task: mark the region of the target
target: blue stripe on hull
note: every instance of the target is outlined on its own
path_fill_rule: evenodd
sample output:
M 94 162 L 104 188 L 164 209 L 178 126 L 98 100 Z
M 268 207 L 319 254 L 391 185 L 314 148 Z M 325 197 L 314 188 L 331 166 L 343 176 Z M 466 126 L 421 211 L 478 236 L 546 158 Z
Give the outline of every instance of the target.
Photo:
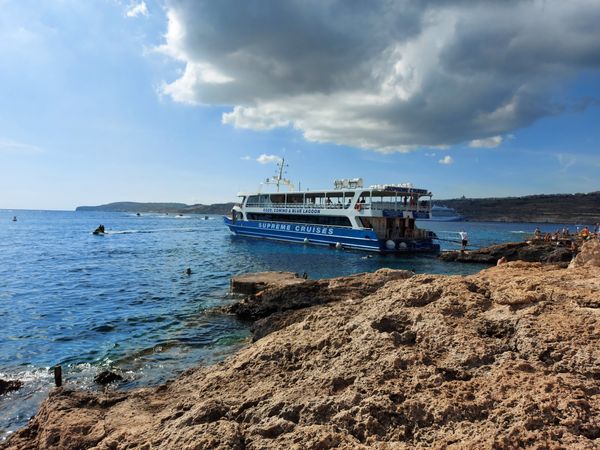
M 224 221 L 233 233 L 242 236 L 275 240 L 289 242 L 305 243 L 306 238 L 310 244 L 334 246 L 339 242 L 344 248 L 380 252 L 434 252 L 439 251 L 439 246 L 432 243 L 430 239 L 413 241 L 407 249 L 391 251 L 385 248 L 385 243 L 378 239 L 374 231 L 370 230 L 358 230 L 350 228 L 293 223 L 275 222 L 243 221 L 239 220 L 234 224 L 229 218 L 224 217 Z

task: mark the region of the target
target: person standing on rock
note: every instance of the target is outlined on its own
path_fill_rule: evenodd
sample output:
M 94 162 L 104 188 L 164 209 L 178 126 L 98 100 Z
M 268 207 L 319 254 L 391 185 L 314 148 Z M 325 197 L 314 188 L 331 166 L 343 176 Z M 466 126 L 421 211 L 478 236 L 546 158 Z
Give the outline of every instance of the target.
M 459 234 L 461 241 L 461 246 L 462 246 L 461 250 L 464 251 L 468 244 L 468 235 L 466 231 L 463 230 L 459 232 Z

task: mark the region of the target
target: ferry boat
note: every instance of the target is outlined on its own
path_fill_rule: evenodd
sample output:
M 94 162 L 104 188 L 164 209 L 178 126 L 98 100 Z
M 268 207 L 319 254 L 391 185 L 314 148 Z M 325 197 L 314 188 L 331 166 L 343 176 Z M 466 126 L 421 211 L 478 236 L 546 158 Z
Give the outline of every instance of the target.
M 433 205 L 431 209 L 431 217 L 428 219 L 419 219 L 422 220 L 426 220 L 444 222 L 456 221 L 460 221 L 465 220 L 455 209 L 441 205 Z
M 333 189 L 294 191 L 292 183 L 282 177 L 284 161 L 279 163 L 279 173 L 274 179 L 267 179 L 267 184 L 277 184 L 277 192 L 267 193 L 239 193 L 240 202 L 233 207 L 230 217 L 224 216 L 225 223 L 234 235 L 308 244 L 324 245 L 338 248 L 370 251 L 384 253 L 438 253 L 440 247 L 433 232 L 417 228 L 415 223 L 417 219 L 429 218 L 431 214 L 431 192 L 425 189 L 418 189 L 409 184 L 393 184 L 377 185 L 364 188 L 361 178 L 336 180 Z M 282 183 L 290 188 L 290 192 L 278 192 Z

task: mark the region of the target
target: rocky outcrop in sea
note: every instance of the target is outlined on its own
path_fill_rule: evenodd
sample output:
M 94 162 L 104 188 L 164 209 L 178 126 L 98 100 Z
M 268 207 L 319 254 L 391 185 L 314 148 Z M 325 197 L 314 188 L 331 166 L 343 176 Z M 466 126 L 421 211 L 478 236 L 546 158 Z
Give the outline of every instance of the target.
M 5 449 L 89 448 L 288 449 L 538 448 L 599 448 L 600 436 L 600 268 L 593 256 L 600 248 L 600 242 L 588 242 L 571 269 L 540 263 L 510 262 L 470 276 L 413 275 L 403 271 L 380 271 L 356 276 L 270 287 L 253 299 L 258 312 L 261 296 L 269 306 L 260 320 L 276 317 L 278 326 L 265 329 L 258 340 L 219 364 L 190 370 L 166 385 L 126 392 L 86 393 L 65 388 L 55 389 L 26 428 L 15 433 L 5 445 Z M 280 299 L 295 298 L 288 310 L 274 307 Z
M 496 264 L 500 258 L 504 258 L 508 261 L 514 261 L 537 262 L 563 265 L 565 268 L 578 251 L 565 243 L 537 241 L 525 241 L 523 242 L 512 242 L 494 245 L 474 250 L 467 250 L 463 251 L 459 250 L 442 252 L 438 257 L 442 260 L 450 262 L 459 262 L 489 264 Z

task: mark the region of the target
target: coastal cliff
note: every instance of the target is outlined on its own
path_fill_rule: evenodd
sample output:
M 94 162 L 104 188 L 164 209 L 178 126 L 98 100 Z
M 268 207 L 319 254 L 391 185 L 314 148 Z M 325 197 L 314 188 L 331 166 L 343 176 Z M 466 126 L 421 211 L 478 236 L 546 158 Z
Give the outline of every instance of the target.
M 88 393 L 63 388 L 55 389 L 28 426 L 14 434 L 3 449 L 91 448 L 276 449 L 383 448 L 598 448 L 600 441 L 600 242 L 588 242 L 570 269 L 536 263 L 512 262 L 469 276 L 414 275 L 404 271 L 381 270 L 374 273 L 274 287 L 259 295 L 272 303 L 278 298 L 316 299 L 311 307 L 294 301 L 292 311 L 270 310 L 254 315 L 268 321 L 273 315 L 288 319 L 261 333 L 255 342 L 217 365 L 190 370 L 166 385 L 127 392 Z
M 592 192 L 587 194 L 558 194 L 536 195 L 517 197 L 493 198 L 466 198 L 434 201 L 434 203 L 453 208 L 468 220 L 475 221 L 509 222 L 552 223 L 585 224 L 592 224 L 600 222 L 600 192 Z
M 97 206 L 80 206 L 76 207 L 76 211 L 115 212 L 146 213 L 192 214 L 216 214 L 221 215 L 228 214 L 235 203 L 220 203 L 207 205 L 201 204 L 188 205 L 183 203 L 152 203 L 130 202 L 116 202 Z
M 439 259 L 449 262 L 458 262 L 488 264 L 496 264 L 500 258 L 504 258 L 508 261 L 514 261 L 537 262 L 558 264 L 566 267 L 572 259 L 578 252 L 577 248 L 573 249 L 570 244 L 553 242 L 535 241 L 526 241 L 522 242 L 512 242 L 494 245 L 474 250 L 462 250 L 445 251 L 439 254 Z

